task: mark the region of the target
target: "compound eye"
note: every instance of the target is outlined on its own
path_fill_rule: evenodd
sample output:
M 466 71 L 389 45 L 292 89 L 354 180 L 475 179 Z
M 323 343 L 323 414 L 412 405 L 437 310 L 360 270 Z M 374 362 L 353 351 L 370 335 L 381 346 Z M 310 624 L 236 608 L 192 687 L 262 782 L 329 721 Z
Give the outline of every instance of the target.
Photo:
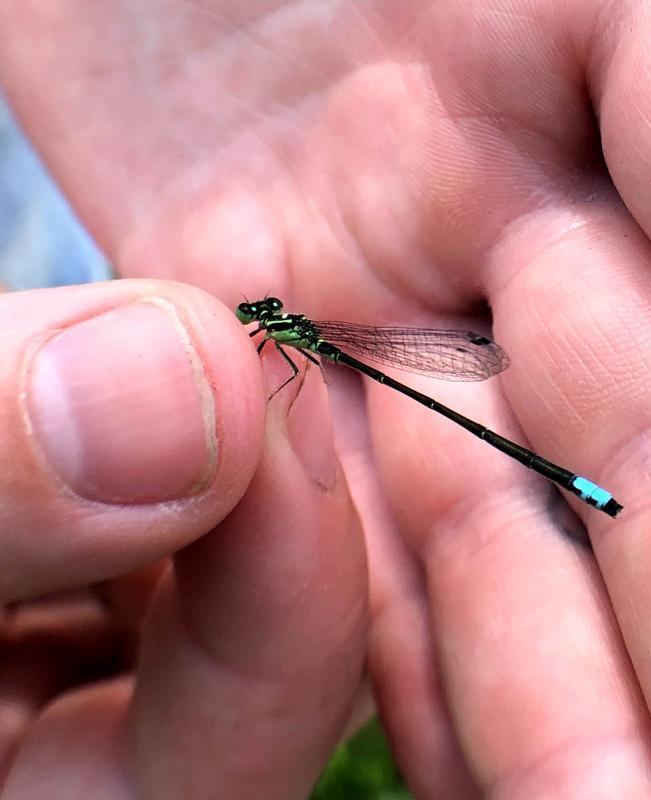
M 271 309 L 275 311 L 278 311 L 282 309 L 282 304 L 280 300 L 272 297 L 273 298 L 268 298 L 267 302 Z
M 255 310 L 253 306 L 247 303 L 242 303 L 237 306 L 236 315 L 237 317 L 242 323 L 247 324 L 253 320 L 255 316 Z

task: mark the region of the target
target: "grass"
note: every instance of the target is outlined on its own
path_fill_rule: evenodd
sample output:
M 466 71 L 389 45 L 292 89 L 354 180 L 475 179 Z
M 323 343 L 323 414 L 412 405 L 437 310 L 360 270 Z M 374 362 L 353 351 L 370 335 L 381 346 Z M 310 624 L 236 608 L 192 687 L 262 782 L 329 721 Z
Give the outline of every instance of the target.
M 339 746 L 322 775 L 311 796 L 311 800 L 412 800 L 412 796 L 408 793 L 402 782 L 389 752 L 385 737 L 377 720 L 373 720 L 349 741 Z

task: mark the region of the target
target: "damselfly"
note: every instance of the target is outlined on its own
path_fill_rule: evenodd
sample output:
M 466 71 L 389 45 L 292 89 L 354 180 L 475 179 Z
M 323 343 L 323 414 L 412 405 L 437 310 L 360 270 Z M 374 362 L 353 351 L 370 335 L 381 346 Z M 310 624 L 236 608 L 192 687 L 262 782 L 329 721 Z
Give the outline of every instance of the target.
M 236 310 L 237 317 L 244 324 L 255 322 L 259 325 L 250 335 L 264 334 L 258 353 L 271 341 L 290 366 L 292 373 L 278 391 L 298 375 L 299 369 L 283 347 L 293 347 L 309 360 L 321 366 L 315 355 L 351 368 L 382 384 L 390 387 L 446 417 L 502 452 L 580 498 L 586 503 L 615 518 L 623 507 L 605 490 L 588 479 L 555 464 L 389 376 L 350 355 L 347 350 L 377 363 L 448 380 L 481 381 L 498 374 L 508 367 L 510 361 L 503 349 L 489 338 L 468 331 L 394 327 L 376 327 L 345 322 L 313 321 L 302 314 L 283 313 L 283 304 L 278 298 L 269 297 L 253 303 L 241 303 Z

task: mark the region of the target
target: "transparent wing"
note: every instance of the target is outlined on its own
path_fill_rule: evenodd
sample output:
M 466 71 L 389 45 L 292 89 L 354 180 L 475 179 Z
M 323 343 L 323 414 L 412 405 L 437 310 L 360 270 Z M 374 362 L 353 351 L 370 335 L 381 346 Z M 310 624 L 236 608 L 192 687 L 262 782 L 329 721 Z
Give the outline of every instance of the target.
M 322 339 L 352 354 L 380 364 L 394 367 L 411 372 L 424 374 L 450 381 L 482 381 L 503 371 L 509 366 L 509 358 L 500 346 L 488 338 L 470 331 L 399 327 L 376 327 L 353 323 L 330 321 L 317 321 L 314 325 Z

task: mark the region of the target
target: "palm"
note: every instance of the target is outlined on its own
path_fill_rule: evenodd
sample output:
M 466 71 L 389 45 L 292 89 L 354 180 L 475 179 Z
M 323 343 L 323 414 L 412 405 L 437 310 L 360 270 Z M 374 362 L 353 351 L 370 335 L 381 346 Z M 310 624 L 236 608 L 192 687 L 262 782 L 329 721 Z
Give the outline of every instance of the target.
M 152 3 L 150 11 L 70 1 L 57 6 L 55 34 L 44 35 L 44 12 L 14 9 L 24 49 L 2 47 L 8 92 L 93 231 L 125 277 L 171 278 L 197 284 L 229 304 L 273 290 L 292 309 L 319 318 L 485 326 L 485 300 L 492 308 L 495 337 L 510 354 L 513 366 L 500 380 L 477 386 L 426 385 L 444 401 L 565 464 L 607 483 L 626 504 L 636 505 L 612 447 L 621 439 L 622 420 L 612 414 L 619 380 L 639 370 L 625 341 L 642 323 L 648 281 L 635 270 L 647 240 L 620 207 L 603 167 L 580 64 L 591 61 L 581 18 L 560 20 L 551 2 L 536 20 L 511 4 L 401 3 L 274 5 Z M 578 527 L 551 488 L 441 419 L 376 386 L 365 395 L 333 376 L 338 449 L 363 523 L 370 567 L 371 601 L 370 673 L 402 767 L 418 796 L 473 796 L 472 781 L 533 797 L 559 774 L 581 786 L 584 753 L 607 764 L 613 735 L 626 730 L 630 778 L 643 786 L 643 756 L 634 756 L 642 710 L 593 559 L 558 530 Z M 644 690 L 645 624 L 630 604 L 631 576 L 619 577 L 625 554 L 594 511 L 576 509 L 592 531 L 597 557 Z M 643 180 L 629 165 L 638 131 L 632 122 L 627 139 L 615 139 L 611 126 L 618 102 L 588 69 L 588 84 L 604 118 L 602 133 L 619 192 L 644 229 L 650 224 Z M 614 266 L 609 243 L 627 236 L 633 243 L 617 263 L 620 316 L 603 289 Z M 363 593 L 357 562 L 339 577 L 346 601 L 354 605 Z M 353 678 L 360 652 L 338 643 L 350 660 L 339 679 Z M 632 395 L 627 419 L 640 418 L 642 392 Z M 30 33 L 39 44 L 38 58 L 28 48 Z

